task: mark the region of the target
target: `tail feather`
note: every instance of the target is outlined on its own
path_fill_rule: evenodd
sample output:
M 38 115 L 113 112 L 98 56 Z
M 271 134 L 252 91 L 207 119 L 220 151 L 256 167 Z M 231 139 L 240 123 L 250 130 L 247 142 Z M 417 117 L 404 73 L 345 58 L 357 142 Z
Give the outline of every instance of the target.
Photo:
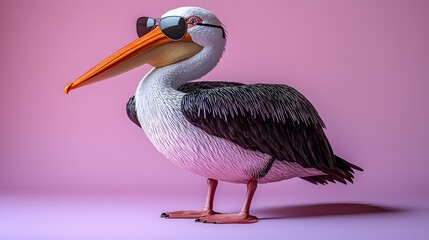
M 324 185 L 330 182 L 334 183 L 336 182 L 340 182 L 347 185 L 347 182 L 353 183 L 354 174 L 354 170 L 359 171 L 363 171 L 363 169 L 353 164 L 348 162 L 340 157 L 335 156 L 335 163 L 333 169 L 320 169 L 327 175 L 322 175 L 306 177 L 301 178 L 305 180 L 314 184 L 320 184 Z

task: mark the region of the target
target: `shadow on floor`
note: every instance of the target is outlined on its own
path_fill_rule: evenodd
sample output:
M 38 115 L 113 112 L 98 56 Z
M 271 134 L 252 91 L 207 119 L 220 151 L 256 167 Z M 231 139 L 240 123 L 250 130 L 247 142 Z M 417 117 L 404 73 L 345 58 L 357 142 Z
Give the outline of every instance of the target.
M 269 219 L 292 218 L 319 217 L 328 216 L 350 215 L 371 214 L 379 214 L 392 213 L 403 212 L 407 210 L 402 209 L 384 206 L 360 203 L 324 203 L 322 204 L 316 204 L 302 205 L 288 206 L 268 208 L 259 209 L 255 209 L 253 213 L 257 216 L 262 217 L 259 219 Z

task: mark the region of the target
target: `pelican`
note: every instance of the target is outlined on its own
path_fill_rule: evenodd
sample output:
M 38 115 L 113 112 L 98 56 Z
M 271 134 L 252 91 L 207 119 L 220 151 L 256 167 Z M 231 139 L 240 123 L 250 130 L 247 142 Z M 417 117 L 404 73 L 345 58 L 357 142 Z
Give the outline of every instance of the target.
M 316 110 L 305 97 L 292 87 L 285 85 L 263 84 L 245 84 L 234 82 L 207 81 L 191 82 L 200 78 L 212 70 L 217 64 L 225 50 L 226 38 L 224 27 L 215 15 L 209 11 L 198 7 L 181 7 L 169 11 L 160 18 L 143 17 L 138 19 L 137 26 L 138 38 L 102 61 L 73 82 L 66 85 L 64 90 L 66 94 L 73 89 L 115 76 L 147 63 L 154 67 L 140 82 L 134 96 L 127 102 L 127 111 L 129 118 L 143 130 L 156 149 L 175 164 L 207 179 L 208 187 L 207 199 L 203 209 L 195 211 L 175 211 L 162 213 L 161 217 L 172 219 L 179 218 L 194 218 L 196 222 L 209 223 L 255 223 L 259 218 L 250 214 L 250 206 L 258 183 L 270 183 L 298 177 L 315 184 L 325 184 L 329 182 L 353 182 L 354 169 L 362 172 L 361 168 L 335 155 L 324 132 L 325 125 Z M 242 209 L 236 213 L 219 213 L 214 211 L 213 203 L 218 181 L 247 184 L 247 191 Z

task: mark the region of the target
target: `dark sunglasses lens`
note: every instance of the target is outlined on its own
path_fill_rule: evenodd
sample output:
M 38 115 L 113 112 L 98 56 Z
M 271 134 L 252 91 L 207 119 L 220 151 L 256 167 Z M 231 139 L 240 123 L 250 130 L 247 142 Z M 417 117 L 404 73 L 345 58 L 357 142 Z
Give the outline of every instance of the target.
M 144 35 L 148 33 L 152 30 L 155 25 L 155 20 L 151 18 L 147 17 L 140 17 L 137 21 L 136 25 L 138 37 L 142 37 Z
M 180 40 L 185 36 L 186 32 L 186 21 L 185 19 L 181 17 L 177 17 L 173 16 L 174 17 L 168 17 L 161 19 L 160 23 L 159 25 L 161 30 L 164 34 L 166 36 L 172 40 Z

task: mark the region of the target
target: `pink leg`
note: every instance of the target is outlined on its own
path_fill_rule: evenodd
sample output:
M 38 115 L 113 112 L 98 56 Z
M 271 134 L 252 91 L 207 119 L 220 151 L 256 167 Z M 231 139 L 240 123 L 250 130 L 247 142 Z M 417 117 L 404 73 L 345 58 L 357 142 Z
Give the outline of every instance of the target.
M 197 218 L 195 222 L 210 223 L 253 223 L 258 221 L 258 218 L 249 214 L 251 202 L 257 187 L 257 181 L 253 179 L 248 182 L 247 187 L 247 192 L 245 200 L 242 208 L 239 213 L 229 214 L 216 214 L 204 216 Z
M 178 211 L 162 213 L 161 217 L 165 218 L 169 218 L 173 219 L 178 218 L 196 218 L 215 214 L 217 213 L 213 211 L 213 204 L 215 192 L 219 181 L 212 179 L 209 178 L 207 181 L 208 186 L 208 190 L 207 199 L 204 207 L 203 210 L 195 211 Z

